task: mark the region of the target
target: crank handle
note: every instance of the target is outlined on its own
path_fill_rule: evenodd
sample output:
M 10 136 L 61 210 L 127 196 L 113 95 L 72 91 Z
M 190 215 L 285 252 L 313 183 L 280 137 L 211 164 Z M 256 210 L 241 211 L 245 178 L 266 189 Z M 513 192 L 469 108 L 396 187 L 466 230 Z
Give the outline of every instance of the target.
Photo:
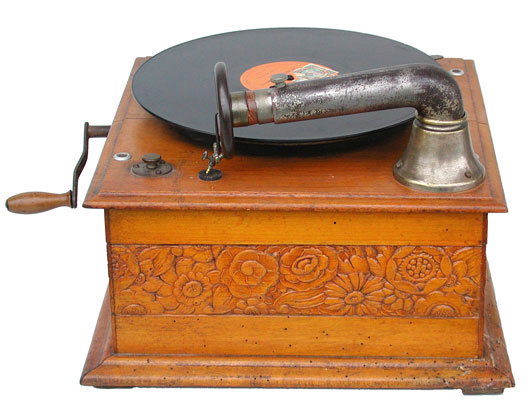
M 58 194 L 42 192 L 28 192 L 15 195 L 9 198 L 6 202 L 6 208 L 11 212 L 19 214 L 32 214 L 44 212 L 61 206 L 65 206 L 73 208 L 72 203 L 72 190 L 62 194 Z
M 32 214 L 44 212 L 62 206 L 73 208 L 77 208 L 78 181 L 88 158 L 88 147 L 90 138 L 99 137 L 107 137 L 111 126 L 91 126 L 87 123 L 84 124 L 84 138 L 83 151 L 73 173 L 73 183 L 72 190 L 67 191 L 66 193 L 58 194 L 42 192 L 27 192 L 18 194 L 11 197 L 6 201 L 6 208 L 11 212 L 21 214 Z

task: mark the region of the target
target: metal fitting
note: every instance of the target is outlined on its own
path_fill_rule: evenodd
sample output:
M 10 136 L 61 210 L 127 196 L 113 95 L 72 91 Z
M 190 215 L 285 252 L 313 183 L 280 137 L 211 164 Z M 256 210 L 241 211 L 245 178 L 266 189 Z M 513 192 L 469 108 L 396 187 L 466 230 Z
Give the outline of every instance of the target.
M 462 118 L 454 121 L 447 121 L 431 120 L 417 116 L 413 123 L 409 142 L 405 151 L 393 168 L 393 173 L 396 180 L 408 187 L 424 191 L 441 192 L 455 192 L 462 191 L 476 187 L 484 180 L 485 170 L 473 150 L 466 115 Z

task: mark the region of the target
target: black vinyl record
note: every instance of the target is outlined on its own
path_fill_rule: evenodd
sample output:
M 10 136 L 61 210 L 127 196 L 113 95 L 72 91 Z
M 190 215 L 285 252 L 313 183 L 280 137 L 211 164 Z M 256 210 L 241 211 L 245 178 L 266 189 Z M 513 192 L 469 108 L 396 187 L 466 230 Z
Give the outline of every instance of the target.
M 148 112 L 180 128 L 182 132 L 199 139 L 205 139 L 205 135 L 214 137 L 214 118 L 216 111 L 216 100 L 213 69 L 216 62 L 221 61 L 227 64 L 229 87 L 231 92 L 254 89 L 243 85 L 246 76 L 255 79 L 264 71 L 270 72 L 272 66 L 285 65 L 303 66 L 295 71 L 310 71 L 310 75 L 318 73 L 343 74 L 390 66 L 417 63 L 436 64 L 431 57 L 414 48 L 389 39 L 355 32 L 325 29 L 299 28 L 276 28 L 232 32 L 203 38 L 187 42 L 168 49 L 151 58 L 139 68 L 133 79 L 132 88 L 135 99 Z M 413 118 L 414 111 L 411 107 L 367 113 L 282 124 L 256 125 L 234 129 L 236 142 L 279 144 L 308 144 L 357 138 L 379 130 L 400 124 Z

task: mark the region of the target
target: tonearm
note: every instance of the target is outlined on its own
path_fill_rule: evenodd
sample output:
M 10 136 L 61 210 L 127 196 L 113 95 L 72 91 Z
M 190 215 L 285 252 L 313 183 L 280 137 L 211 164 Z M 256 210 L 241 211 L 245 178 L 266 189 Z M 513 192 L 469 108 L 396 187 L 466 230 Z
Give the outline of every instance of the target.
M 254 124 L 283 123 L 405 107 L 416 108 L 416 116 L 413 122 L 409 142 L 405 151 L 393 166 L 393 174 L 397 181 L 414 189 L 437 192 L 459 192 L 476 187 L 483 181 L 485 174 L 484 168 L 473 151 L 467 119 L 459 86 L 453 77 L 441 67 L 427 64 L 410 64 L 287 84 L 288 77 L 278 73 L 272 80 L 276 84 L 271 88 L 237 92 L 229 92 L 225 63 L 220 62 L 215 65 L 215 77 L 218 111 L 216 118 L 216 131 L 217 141 L 214 145 L 214 154 L 209 157 L 209 168 L 200 172 L 200 179 L 215 180 L 222 176 L 221 171 L 212 168 L 224 158 L 229 159 L 234 156 L 234 138 L 233 127 L 249 126 Z

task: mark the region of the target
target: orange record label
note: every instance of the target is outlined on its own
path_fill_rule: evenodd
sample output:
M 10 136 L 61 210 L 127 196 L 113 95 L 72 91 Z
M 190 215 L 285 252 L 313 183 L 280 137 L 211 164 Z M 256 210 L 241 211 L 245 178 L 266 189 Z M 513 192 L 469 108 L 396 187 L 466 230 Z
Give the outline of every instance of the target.
M 268 88 L 274 85 L 270 80 L 272 75 L 280 73 L 286 73 L 291 79 L 287 83 L 321 78 L 338 75 L 338 72 L 326 66 L 309 62 L 301 61 L 282 61 L 258 65 L 247 70 L 241 75 L 240 80 L 243 86 L 249 90 L 254 90 Z

